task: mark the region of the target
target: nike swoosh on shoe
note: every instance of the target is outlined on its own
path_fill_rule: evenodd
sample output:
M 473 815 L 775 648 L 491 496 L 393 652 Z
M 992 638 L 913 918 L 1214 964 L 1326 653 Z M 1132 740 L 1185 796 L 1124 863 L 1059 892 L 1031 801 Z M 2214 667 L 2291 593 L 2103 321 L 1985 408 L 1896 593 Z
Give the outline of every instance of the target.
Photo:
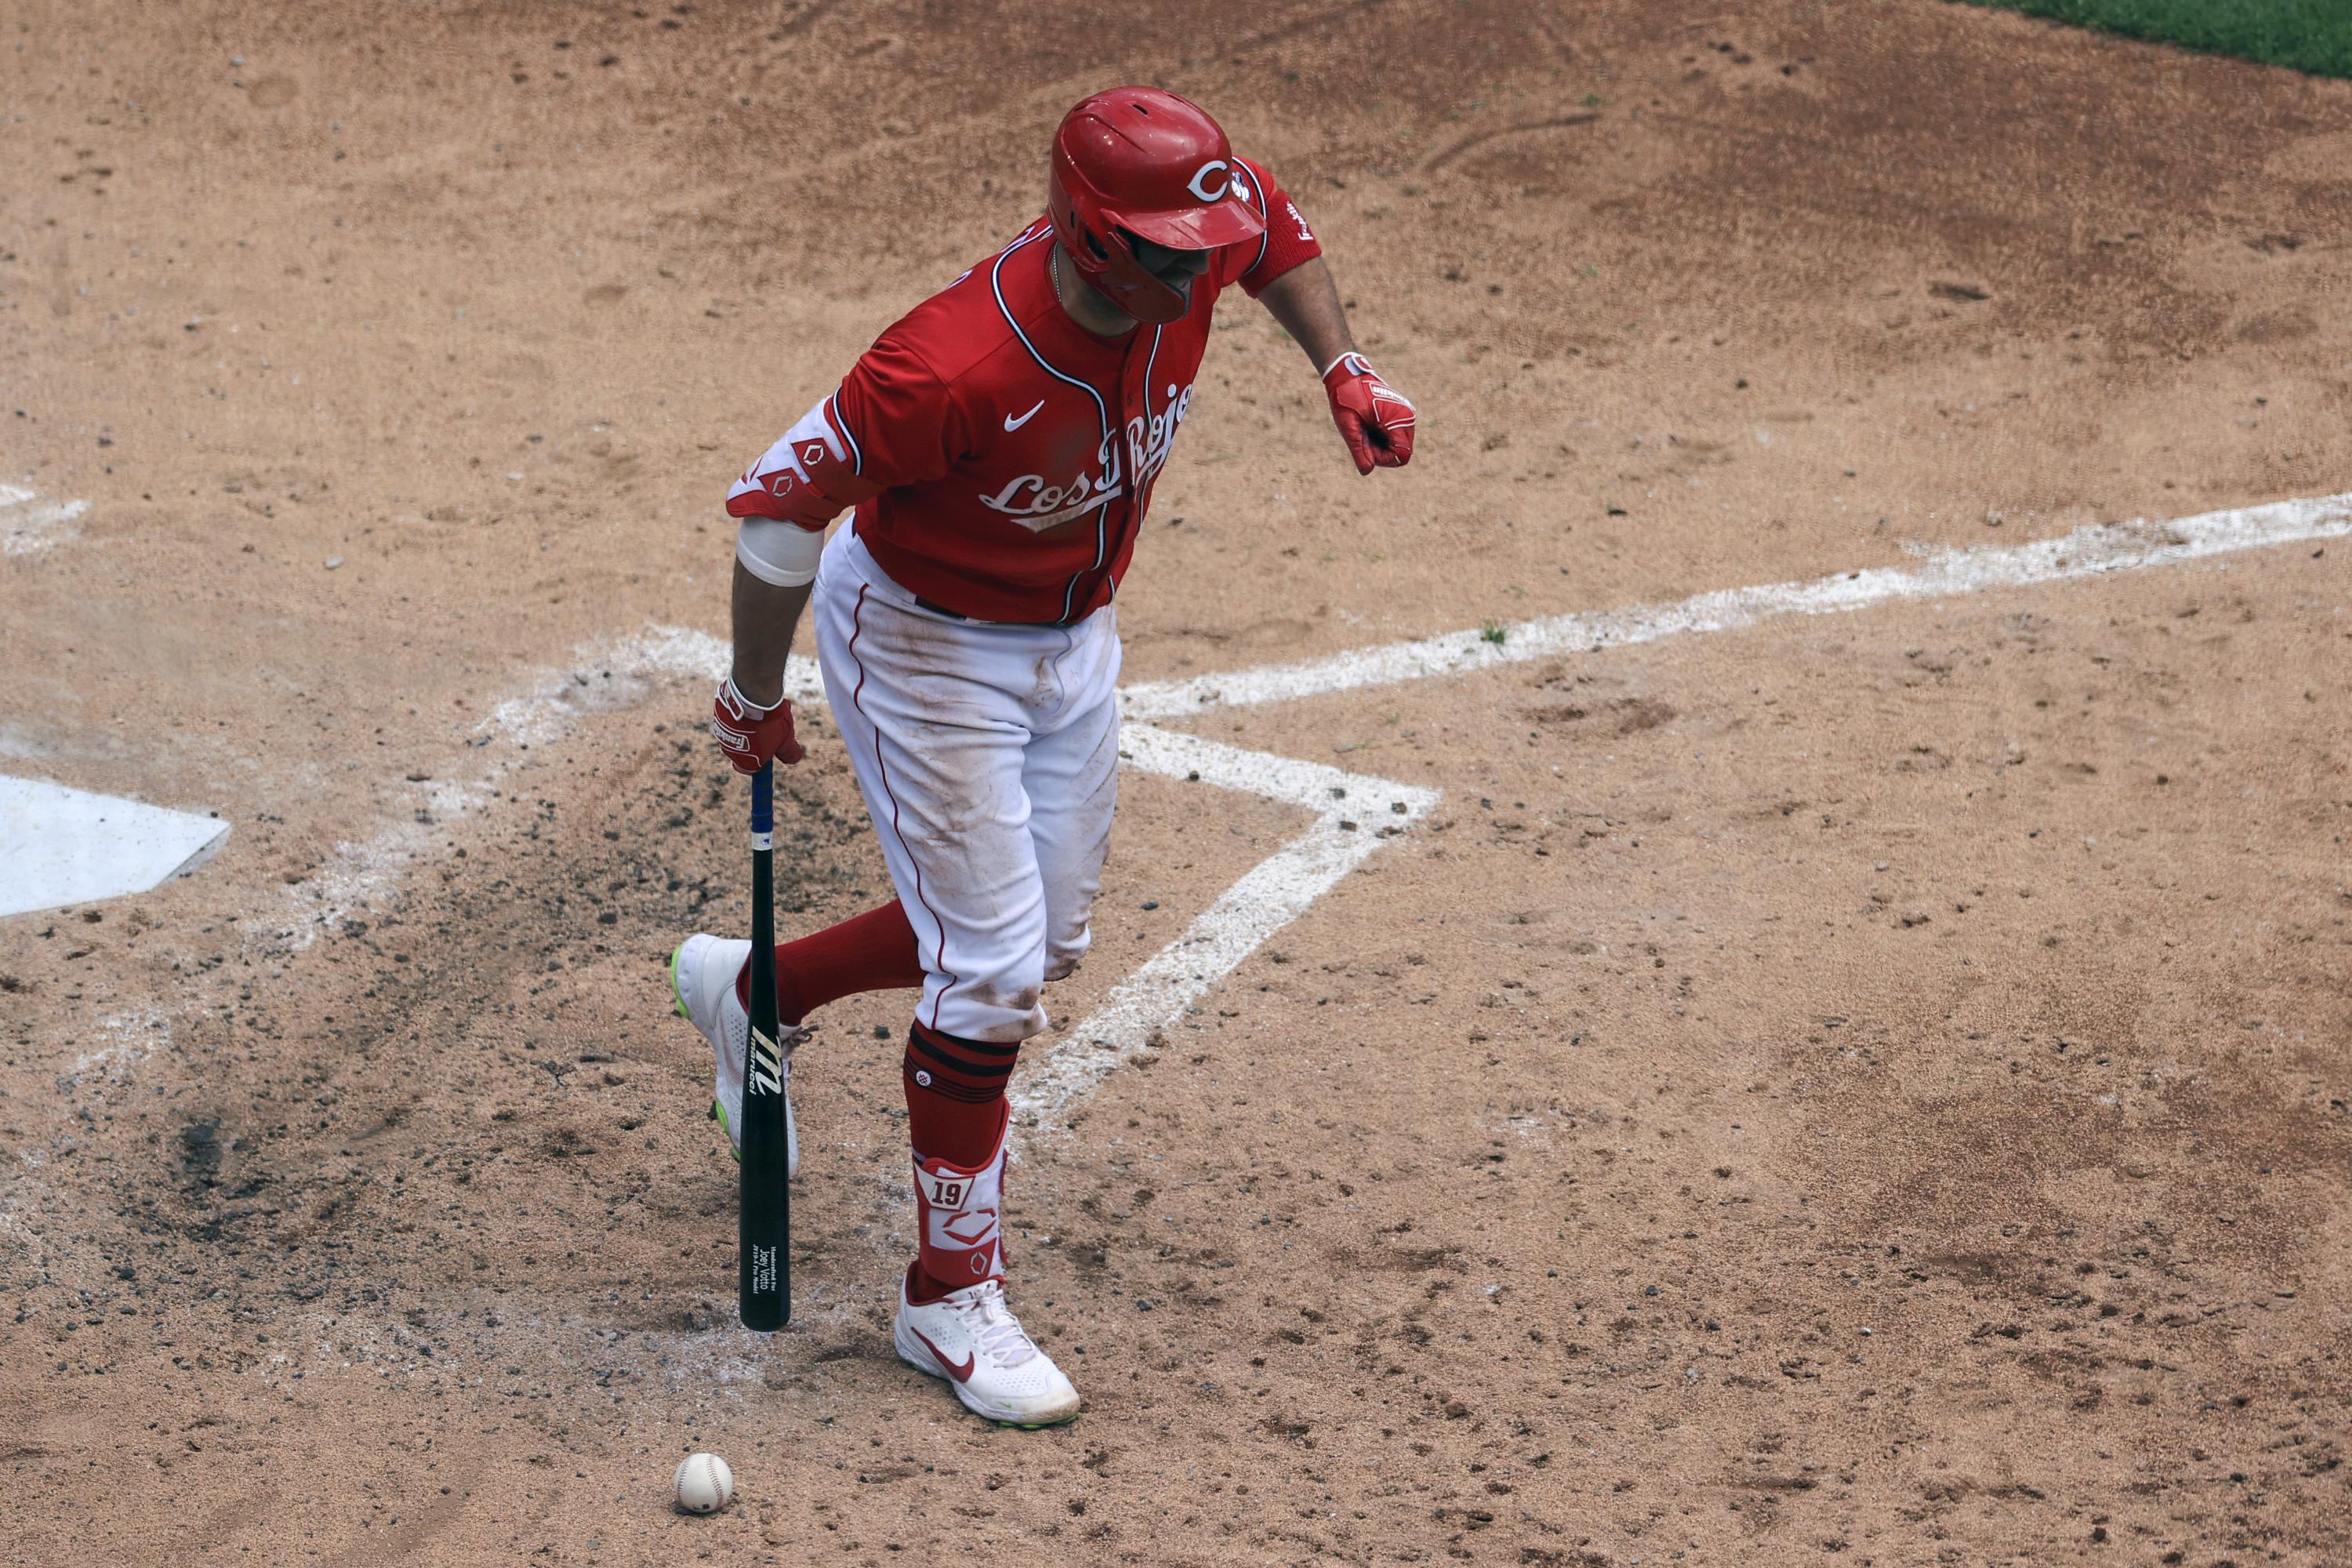
M 919 1330 L 909 1328 L 908 1331 L 928 1348 L 946 1373 L 959 1383 L 968 1383 L 976 1363 L 976 1355 L 968 1355 L 961 1364 L 950 1362 L 928 1337 Z

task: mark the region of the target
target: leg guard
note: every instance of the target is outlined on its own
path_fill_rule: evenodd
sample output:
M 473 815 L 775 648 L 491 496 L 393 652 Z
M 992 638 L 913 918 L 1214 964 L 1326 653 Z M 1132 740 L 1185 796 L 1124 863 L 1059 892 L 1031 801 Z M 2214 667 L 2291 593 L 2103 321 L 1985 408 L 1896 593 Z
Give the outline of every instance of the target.
M 913 1163 L 919 1229 L 919 1271 L 941 1290 L 953 1290 L 1002 1277 L 1003 1267 L 1000 1228 L 1006 1119 L 1001 1120 L 993 1147 L 985 1160 L 968 1167 L 914 1152 Z

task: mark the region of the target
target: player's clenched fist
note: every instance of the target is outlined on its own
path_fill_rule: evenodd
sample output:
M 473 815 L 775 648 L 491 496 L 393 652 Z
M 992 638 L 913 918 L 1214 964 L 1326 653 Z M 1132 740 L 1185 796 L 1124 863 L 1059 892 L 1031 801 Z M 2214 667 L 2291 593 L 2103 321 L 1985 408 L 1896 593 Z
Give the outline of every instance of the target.
M 1360 353 L 1342 353 L 1322 375 L 1334 419 L 1360 474 L 1369 475 L 1377 467 L 1402 467 L 1412 459 L 1416 414 L 1412 403 L 1386 384 Z
M 716 694 L 711 731 L 736 771 L 747 774 L 756 773 L 772 758 L 787 764 L 797 763 L 804 753 L 794 737 L 792 703 L 782 697 L 773 708 L 761 709 L 743 697 L 730 676 L 723 680 Z

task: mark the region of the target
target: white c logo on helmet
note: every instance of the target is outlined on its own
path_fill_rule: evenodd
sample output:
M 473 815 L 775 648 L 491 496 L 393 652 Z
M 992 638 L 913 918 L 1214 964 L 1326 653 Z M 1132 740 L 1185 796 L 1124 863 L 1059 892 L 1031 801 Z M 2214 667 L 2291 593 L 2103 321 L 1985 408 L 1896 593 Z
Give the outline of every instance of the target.
M 1188 190 L 1204 203 L 1219 200 L 1229 193 L 1232 183 L 1229 166 L 1224 160 L 1212 160 L 1202 166 L 1188 183 Z M 1210 183 L 1213 176 L 1218 176 L 1217 181 L 1213 189 Z

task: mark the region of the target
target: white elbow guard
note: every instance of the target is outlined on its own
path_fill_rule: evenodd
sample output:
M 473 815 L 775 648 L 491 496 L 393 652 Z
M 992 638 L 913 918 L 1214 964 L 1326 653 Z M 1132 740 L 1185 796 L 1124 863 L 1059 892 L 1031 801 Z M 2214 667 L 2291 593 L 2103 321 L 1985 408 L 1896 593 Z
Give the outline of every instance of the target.
M 741 520 L 735 556 L 748 572 L 769 584 L 786 587 L 804 585 L 814 581 L 825 542 L 825 532 L 776 519 L 751 517 Z

